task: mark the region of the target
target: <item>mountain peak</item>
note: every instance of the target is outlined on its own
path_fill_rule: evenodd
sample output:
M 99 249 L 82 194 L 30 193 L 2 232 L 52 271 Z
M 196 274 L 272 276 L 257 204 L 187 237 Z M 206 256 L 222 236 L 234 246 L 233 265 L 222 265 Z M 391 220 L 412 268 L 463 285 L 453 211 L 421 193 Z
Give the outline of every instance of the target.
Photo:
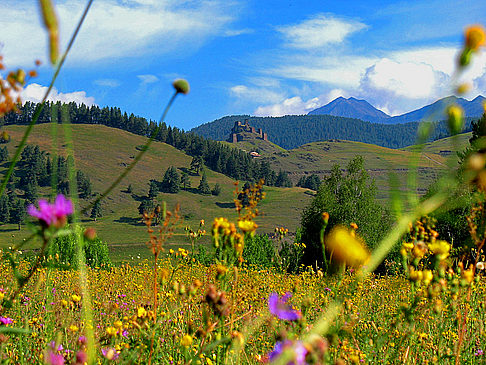
M 365 100 L 361 100 L 351 97 L 347 99 L 341 96 L 340 96 L 329 103 L 308 113 L 310 115 L 324 115 L 322 114 L 344 117 L 360 119 L 365 121 L 378 122 L 382 122 L 390 117 L 390 116 L 374 107 Z

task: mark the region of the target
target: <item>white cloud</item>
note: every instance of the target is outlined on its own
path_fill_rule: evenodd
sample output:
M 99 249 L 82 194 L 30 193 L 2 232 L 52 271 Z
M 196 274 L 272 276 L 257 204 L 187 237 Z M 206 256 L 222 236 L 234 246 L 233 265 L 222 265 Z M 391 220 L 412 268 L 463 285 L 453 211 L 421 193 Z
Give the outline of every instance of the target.
M 243 85 L 237 85 L 230 88 L 230 94 L 234 97 L 248 101 L 263 103 L 274 103 L 282 99 L 283 96 L 282 93 L 278 92 L 266 87 L 250 87 Z
M 340 19 L 332 15 L 319 14 L 299 24 L 279 27 L 278 31 L 282 33 L 286 39 L 288 46 L 300 49 L 310 49 L 319 48 L 331 44 L 343 42 L 346 37 L 367 27 L 365 24 L 354 20 Z
M 367 70 L 362 82 L 362 86 L 369 89 L 388 90 L 394 93 L 398 96 L 409 98 L 425 98 L 431 95 L 440 79 L 440 74 L 431 65 L 408 62 L 401 63 L 385 58 L 379 61 Z
M 93 4 L 67 61 L 82 64 L 101 60 L 112 61 L 120 57 L 139 57 L 146 54 L 162 54 L 179 49 L 185 53 L 199 46 L 210 37 L 218 36 L 233 19 L 234 12 L 230 12 L 233 3 L 220 0 L 211 0 L 205 1 L 187 0 L 182 3 L 172 0 L 141 0 L 133 1 L 97 0 Z M 0 24 L 2 24 L 2 40 L 4 48 L 5 61 L 12 65 L 31 65 L 36 58 L 46 59 L 47 49 L 47 36 L 42 28 L 38 9 L 33 2 L 19 2 L 15 0 L 5 0 L 0 3 Z M 57 11 L 60 19 L 61 43 L 66 44 L 85 5 L 85 1 L 73 0 L 57 2 Z
M 227 30 L 224 32 L 224 36 L 229 37 L 240 36 L 238 35 L 249 34 L 254 33 L 254 30 L 249 28 L 245 28 L 241 29 L 233 29 Z
M 159 81 L 159 79 L 157 76 L 150 74 L 144 74 L 142 75 L 137 75 L 137 78 L 139 78 L 143 84 L 147 84 L 154 83 Z
M 271 116 L 296 115 L 306 114 L 311 111 L 320 107 L 341 96 L 345 97 L 348 93 L 341 89 L 333 89 L 327 93 L 304 101 L 301 97 L 295 96 L 274 104 L 263 106 L 259 106 L 254 113 L 257 116 Z
M 95 98 L 93 97 L 87 96 L 85 91 L 77 91 L 68 93 L 64 93 L 60 92 L 55 88 L 53 88 L 47 100 L 54 102 L 61 101 L 59 102 L 65 103 L 74 102 L 78 104 L 84 104 L 88 106 L 95 105 Z M 39 102 L 43 100 L 44 95 L 48 88 L 44 86 L 34 83 L 27 85 L 21 93 L 22 102 L 23 101 Z
M 95 80 L 93 83 L 98 86 L 114 88 L 120 86 L 121 84 L 122 83 L 118 80 L 114 79 L 97 79 L 99 80 Z

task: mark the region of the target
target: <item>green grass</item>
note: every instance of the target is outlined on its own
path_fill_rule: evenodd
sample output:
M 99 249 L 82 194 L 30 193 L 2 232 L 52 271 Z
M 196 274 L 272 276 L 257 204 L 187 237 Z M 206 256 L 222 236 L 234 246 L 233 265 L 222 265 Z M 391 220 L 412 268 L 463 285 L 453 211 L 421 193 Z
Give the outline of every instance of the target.
M 161 181 L 168 166 L 174 166 L 180 171 L 189 168 L 192 157 L 164 143 L 154 142 L 142 160 L 102 204 L 103 216 L 95 222 L 87 216 L 82 217 L 84 224 L 95 228 L 101 238 L 111 245 L 128 249 L 141 246 L 147 239 L 146 229 L 142 222 L 138 213 L 139 199 L 147 194 L 149 179 Z M 146 143 L 146 138 L 120 130 L 100 125 L 72 125 L 76 167 L 90 176 L 94 192 L 101 192 L 124 170 L 138 152 L 136 147 Z M 221 187 L 221 194 L 217 196 L 203 196 L 190 191 L 181 191 L 177 194 L 160 193 L 157 198 L 158 202 L 166 201 L 168 209 L 172 211 L 176 204 L 180 204 L 182 220 L 178 233 L 185 239 L 177 239 L 176 244 L 188 242 L 183 233 L 183 227 L 187 225 L 197 227 L 201 219 L 206 220 L 206 228 L 209 232 L 212 220 L 216 217 L 223 216 L 234 220 L 237 216 L 233 203 L 235 186 L 233 180 L 222 174 L 206 169 L 207 178 L 211 188 L 218 182 Z M 313 197 L 305 193 L 304 189 L 265 188 L 267 193 L 267 200 L 262 207 L 265 219 L 261 225 L 260 232 L 272 232 L 276 226 L 284 226 L 292 231 L 296 230 L 300 222 L 300 213 Z M 52 152 L 51 124 L 41 124 L 36 126 L 28 141 L 32 144 L 38 144 L 43 150 Z M 1 247 L 9 246 L 12 239 L 12 234 L 21 239 L 27 237 L 29 233 L 25 228 L 18 232 L 16 225 L 1 225 L 0 230 Z M 5 128 L 13 138 L 7 145 L 11 157 L 19 141 L 26 126 L 9 126 Z M 201 176 L 190 175 L 192 189 L 197 189 Z M 288 210 L 288 214 L 284 214 L 279 202 L 292 202 L 292 208 Z M 126 188 L 130 183 L 133 188 L 133 194 L 126 193 Z M 65 154 L 65 143 L 59 143 L 61 154 Z M 63 141 L 62 130 L 60 126 L 58 139 Z M 86 206 L 89 201 L 82 201 L 80 206 Z

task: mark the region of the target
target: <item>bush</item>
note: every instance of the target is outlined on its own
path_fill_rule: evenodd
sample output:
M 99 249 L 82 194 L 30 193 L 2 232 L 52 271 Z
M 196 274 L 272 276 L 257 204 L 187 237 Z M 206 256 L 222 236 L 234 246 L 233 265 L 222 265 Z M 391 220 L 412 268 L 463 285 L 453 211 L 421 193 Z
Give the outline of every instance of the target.
M 322 216 L 323 211 L 329 213 L 329 222 L 326 233 L 335 226 L 340 224 L 346 226 L 355 222 L 358 226 L 357 233 L 364 239 L 369 248 L 373 249 L 390 228 L 392 221 L 390 213 L 375 200 L 376 192 L 375 182 L 369 176 L 363 165 L 364 161 L 361 156 L 357 156 L 347 164 L 347 172 L 343 174 L 339 165 L 334 166 L 330 175 L 321 185 L 313 201 L 304 211 L 302 217 L 302 241 L 306 246 L 302 260 L 302 264 L 306 266 L 320 267 L 327 270 L 327 260 L 322 251 L 322 245 L 320 241 L 320 231 L 323 225 Z
M 256 235 L 255 237 L 249 238 L 245 240 L 245 244 L 243 252 L 243 258 L 246 264 L 266 268 L 274 267 L 278 267 L 279 265 L 278 261 L 275 256 L 275 251 L 274 246 L 272 242 L 267 235 Z
M 54 257 L 58 255 L 60 263 L 69 264 L 71 267 L 76 268 L 78 264 L 78 258 L 76 252 L 76 233 L 71 233 L 71 234 L 59 237 L 58 237 L 50 244 L 48 254 Z M 109 257 L 107 244 L 97 237 L 92 240 L 86 239 L 83 234 L 80 234 L 80 239 L 84 249 L 86 264 L 93 268 L 97 267 L 108 266 L 110 265 L 110 261 Z

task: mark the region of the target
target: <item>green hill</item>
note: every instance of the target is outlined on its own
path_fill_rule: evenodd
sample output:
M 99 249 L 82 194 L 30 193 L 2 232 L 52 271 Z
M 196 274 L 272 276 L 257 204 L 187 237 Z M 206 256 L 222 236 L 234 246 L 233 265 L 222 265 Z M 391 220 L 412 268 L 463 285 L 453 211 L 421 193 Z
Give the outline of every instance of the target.
M 138 209 L 141 197 L 147 195 L 149 179 L 162 180 L 164 173 L 169 166 L 175 166 L 179 172 L 189 168 L 192 158 L 173 147 L 161 142 L 155 142 L 140 163 L 135 167 L 127 178 L 102 204 L 103 216 L 95 222 L 87 217 L 83 217 L 87 225 L 95 227 L 101 237 L 112 245 L 143 245 L 147 238 L 145 226 L 141 224 Z M 74 124 L 71 128 L 74 139 L 75 159 L 76 167 L 89 175 L 95 192 L 101 192 L 118 176 L 133 159 L 138 152 L 137 147 L 146 143 L 146 138 L 122 130 L 99 125 Z M 226 176 L 205 168 L 211 189 L 217 182 L 221 187 L 221 194 L 217 196 L 203 196 L 190 191 L 181 191 L 177 194 L 160 193 L 157 197 L 159 201 L 165 200 L 171 209 L 178 202 L 181 206 L 181 214 L 184 218 L 184 224 L 196 227 L 201 219 L 205 219 L 208 232 L 213 218 L 220 216 L 233 218 L 237 215 L 232 207 L 234 186 L 234 181 Z M 266 218 L 257 220 L 261 227 L 259 232 L 271 232 L 277 226 L 284 226 L 294 232 L 300 222 L 300 213 L 303 207 L 307 205 L 311 198 L 306 189 L 296 188 L 269 188 L 265 188 L 267 196 L 261 207 Z M 34 130 L 27 143 L 39 145 L 42 150 L 50 151 L 52 147 L 51 123 L 34 126 Z M 2 225 L 0 229 L 0 237 L 4 246 L 12 244 L 12 235 L 22 238 L 27 235 L 26 230 L 17 231 L 15 225 Z M 25 126 L 11 125 L 3 128 L 10 134 L 12 140 L 7 145 L 11 157 L 25 129 Z M 190 176 L 191 186 L 196 189 L 202 176 Z M 59 126 L 58 140 L 63 142 L 62 126 Z M 66 143 L 59 142 L 61 153 L 65 153 Z M 126 188 L 130 183 L 133 188 L 133 195 L 126 192 Z M 187 242 L 186 237 L 174 237 L 174 241 Z M 8 164 L 2 164 L 4 170 Z

